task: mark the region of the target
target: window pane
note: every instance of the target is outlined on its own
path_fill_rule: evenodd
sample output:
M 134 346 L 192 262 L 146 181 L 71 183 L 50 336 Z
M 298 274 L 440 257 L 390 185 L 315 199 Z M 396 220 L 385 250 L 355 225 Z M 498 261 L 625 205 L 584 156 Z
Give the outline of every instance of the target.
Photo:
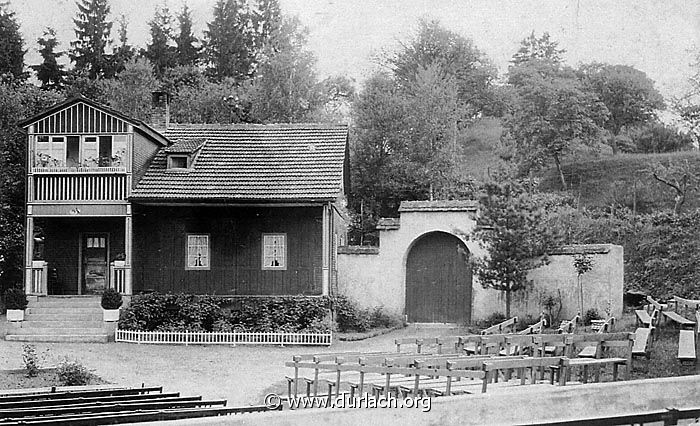
M 121 167 L 125 166 L 124 160 L 126 155 L 126 148 L 127 136 L 123 135 L 113 136 L 112 147 L 112 154 L 111 152 L 112 160 L 112 167 Z
M 66 166 L 69 167 L 79 167 L 80 165 L 79 156 L 80 158 L 80 144 L 78 136 L 67 136 L 67 143 Z
M 97 138 L 95 137 L 85 137 L 83 142 L 82 149 L 82 163 L 83 167 L 98 167 L 98 158 L 99 156 Z
M 191 268 L 209 268 L 209 240 L 207 235 L 188 235 L 187 240 L 187 266 Z
M 48 136 L 39 136 L 35 144 L 35 167 L 49 167 L 51 155 L 50 154 L 50 145 Z
M 99 167 L 110 167 L 112 164 L 112 136 L 99 136 Z
M 277 268 L 281 269 L 286 268 L 286 249 L 285 234 L 270 234 L 263 236 L 263 268 Z

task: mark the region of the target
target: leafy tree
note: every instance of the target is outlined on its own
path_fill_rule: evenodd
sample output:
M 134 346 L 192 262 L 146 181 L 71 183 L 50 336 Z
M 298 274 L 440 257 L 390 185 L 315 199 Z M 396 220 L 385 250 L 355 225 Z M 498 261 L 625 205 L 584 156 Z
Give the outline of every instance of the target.
M 548 32 L 544 32 L 539 38 L 535 36 L 535 32 L 533 30 L 531 35 L 521 41 L 521 45 L 518 51 L 514 55 L 510 61 L 513 66 L 518 66 L 532 60 L 548 62 L 559 64 L 563 63 L 562 55 L 567 51 L 558 48 L 558 42 L 551 40 Z
M 654 82 L 647 77 L 645 73 L 630 66 L 593 63 L 579 67 L 579 74 L 588 88 L 598 95 L 599 99 L 604 103 L 610 113 L 605 123 L 605 127 L 612 136 L 609 140 L 615 155 L 619 151 L 615 139 L 621 132 L 623 128 L 637 125 L 648 122 L 654 118 L 656 110 L 665 108 L 663 98 L 654 86 Z
M 187 5 L 185 4 L 177 17 L 179 26 L 179 30 L 178 34 L 175 38 L 176 46 L 176 61 L 178 65 L 185 66 L 195 66 L 199 61 L 199 57 L 201 48 L 197 46 L 199 40 L 193 35 L 192 30 L 193 21 L 192 20 L 191 12 Z
M 659 153 L 689 150 L 693 148 L 693 140 L 691 135 L 687 132 L 681 132 L 676 128 L 657 121 L 652 122 L 623 131 L 623 136 L 626 136 L 635 152 L 646 153 Z
M 149 23 L 151 41 L 147 46 L 144 55 L 153 65 L 155 70 L 156 76 L 161 77 L 166 69 L 174 67 L 177 61 L 176 50 L 171 44 L 173 42 L 172 23 L 172 17 L 167 5 L 157 9 L 153 18 Z
M 108 0 L 81 0 L 77 3 L 78 11 L 77 16 L 74 20 L 76 39 L 71 44 L 72 49 L 69 57 L 74 62 L 76 71 L 85 71 L 88 77 L 93 79 L 103 76 L 110 67 L 110 59 L 106 51 L 111 43 L 110 35 L 113 22 L 107 21 L 110 10 Z
M 551 159 L 555 164 L 561 181 L 562 189 L 566 190 L 567 185 L 561 166 L 563 156 L 569 152 L 574 144 L 583 144 L 590 145 L 597 141 L 602 131 L 602 126 L 608 114 L 607 110 L 594 93 L 587 91 L 571 69 L 548 61 L 543 61 L 532 59 L 509 69 L 509 79 L 515 90 L 517 97 L 511 111 L 507 116 L 504 123 L 507 129 L 507 136 L 513 144 L 520 161 L 528 164 L 528 168 L 542 165 L 547 159 Z
M 124 70 L 117 74 L 114 79 L 106 79 L 100 81 L 100 86 L 105 102 L 115 109 L 120 111 L 130 116 L 147 122 L 150 121 L 151 105 L 151 92 L 155 90 L 160 86 L 154 74 L 153 66 L 144 58 L 135 58 L 125 64 Z
M 259 10 L 257 20 L 259 22 L 260 30 L 259 28 L 260 39 L 264 42 L 273 39 L 273 35 L 279 31 L 283 21 L 281 10 L 278 0 L 258 0 L 257 9 Z M 273 50 L 278 50 L 277 46 L 273 46 Z
M 39 51 L 44 61 L 39 65 L 31 66 L 37 74 L 38 79 L 42 84 L 40 88 L 50 90 L 60 90 L 63 86 L 66 73 L 63 65 L 58 63 L 57 59 L 63 56 L 64 52 L 56 52 L 55 50 L 58 44 L 54 28 L 47 28 L 44 33 L 43 37 L 36 40 L 41 47 Z
M 496 69 L 482 52 L 476 48 L 471 40 L 442 27 L 438 21 L 420 20 L 416 37 L 401 44 L 401 48 L 386 59 L 386 66 L 391 70 L 399 85 L 410 89 L 421 71 L 432 66 L 437 66 L 444 77 L 454 80 L 456 87 L 458 100 L 463 107 L 463 112 L 468 114 L 465 119 L 473 117 L 484 109 L 488 107 L 492 97 L 491 90 L 491 84 L 496 76 Z
M 693 138 L 696 145 L 700 144 L 700 49 L 696 54 L 694 61 L 691 65 L 695 71 L 693 75 L 688 80 L 689 87 L 685 94 L 673 99 L 672 104 L 674 111 L 679 114 L 685 126 Z
M 124 70 L 125 64 L 133 58 L 136 54 L 134 47 L 128 43 L 128 38 L 127 31 L 128 23 L 126 17 L 122 14 L 119 19 L 119 28 L 118 32 L 119 36 L 119 46 L 114 51 L 112 58 L 112 66 L 109 75 L 115 75 Z
M 283 22 L 278 31 L 273 37 L 279 40 L 276 44 L 280 50 L 274 52 L 271 48 L 260 64 L 252 87 L 252 116 L 254 120 L 262 122 L 296 122 L 305 121 L 310 114 L 322 106 L 323 100 L 322 87 L 319 83 L 315 73 L 315 57 L 311 52 L 305 49 L 306 37 L 306 31 L 301 28 L 297 19 L 288 19 Z
M 41 90 L 33 84 L 0 83 L 0 171 L 0 230 L 0 290 L 22 282 L 24 243 L 24 203 L 26 167 L 26 135 L 16 126 L 18 122 L 42 111 L 61 100 L 61 96 L 55 92 Z
M 24 73 L 24 56 L 26 52 L 23 48 L 24 41 L 20 32 L 20 29 L 15 17 L 15 12 L 10 11 L 8 7 L 9 2 L 0 2 L 0 77 L 9 76 L 16 79 L 23 79 L 27 76 Z
M 583 313 L 587 311 L 584 310 L 584 298 L 582 276 L 591 270 L 594 264 L 593 257 L 589 254 L 584 253 L 574 256 L 573 261 L 573 265 L 576 271 L 579 290 L 579 313 Z
M 208 28 L 204 33 L 204 55 L 210 67 L 210 71 L 215 78 L 220 79 L 231 77 L 238 81 L 242 81 L 250 77 L 254 73 L 255 57 L 256 34 L 251 21 L 251 14 L 247 11 L 244 0 L 218 0 L 214 8 L 212 21 L 206 24 Z
M 232 78 L 227 78 L 219 82 L 206 81 L 200 85 L 198 82 L 191 86 L 187 84 L 180 84 L 178 91 L 171 105 L 171 117 L 174 121 L 182 123 L 219 123 L 223 124 L 247 122 L 251 121 L 250 114 L 251 105 L 249 98 L 251 89 L 249 84 L 240 84 Z
M 547 228 L 543 226 L 544 209 L 537 200 L 526 192 L 524 187 L 516 182 L 508 180 L 500 183 L 494 182 L 483 184 L 483 194 L 480 198 L 481 208 L 476 230 L 470 236 L 477 239 L 486 251 L 486 257 L 474 260 L 474 270 L 484 288 L 490 288 L 504 292 L 505 300 L 506 317 L 511 317 L 511 302 L 513 293 L 523 290 L 529 283 L 527 276 L 528 272 L 546 263 L 546 251 L 552 247 L 553 237 Z

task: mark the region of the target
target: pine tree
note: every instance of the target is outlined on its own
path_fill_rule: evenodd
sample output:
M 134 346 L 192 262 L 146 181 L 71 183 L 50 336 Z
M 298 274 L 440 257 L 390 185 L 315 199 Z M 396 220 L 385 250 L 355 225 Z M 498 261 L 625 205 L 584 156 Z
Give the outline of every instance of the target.
M 61 51 L 57 52 L 55 50 L 59 43 L 56 37 L 55 29 L 47 27 L 42 37 L 36 41 L 42 47 L 39 51 L 43 59 L 42 64 L 31 66 L 37 74 L 38 80 L 42 83 L 41 88 L 47 90 L 59 90 L 63 87 L 65 80 L 65 75 L 64 66 L 56 61 L 66 53 Z
M 128 23 L 124 14 L 122 14 L 118 20 L 119 26 L 118 34 L 119 36 L 119 46 L 116 48 L 112 57 L 112 69 L 109 73 L 110 76 L 115 75 L 123 71 L 126 63 L 132 59 L 136 54 L 134 47 L 128 43 L 127 30 Z
M 8 9 L 9 2 L 0 2 L 0 77 L 10 76 L 19 79 L 24 79 L 26 75 L 23 70 L 24 68 L 24 56 L 26 52 L 23 48 L 24 41 L 21 35 L 19 25 L 15 18 L 15 13 Z
M 178 65 L 189 66 L 196 65 L 199 61 L 200 52 L 201 48 L 197 46 L 199 40 L 192 34 L 192 24 L 193 26 L 191 12 L 186 3 L 177 17 L 179 24 L 179 33 L 175 39 L 176 45 L 176 61 Z
M 210 70 L 214 77 L 221 79 L 232 76 L 236 81 L 242 81 L 250 77 L 254 73 L 255 57 L 256 34 L 252 19 L 252 14 L 245 9 L 245 3 L 241 0 L 218 0 L 213 13 L 214 17 L 213 21 L 207 24 L 208 28 L 205 32 L 205 55 L 210 67 Z
M 153 65 L 157 76 L 161 77 L 166 69 L 176 66 L 176 53 L 174 47 L 170 45 L 173 40 L 172 27 L 172 18 L 168 6 L 164 6 L 156 11 L 154 17 L 149 23 L 151 38 L 151 43 L 147 45 L 144 55 Z
M 282 16 L 280 6 L 278 0 L 258 0 L 258 8 L 259 12 L 258 16 L 259 24 L 259 31 L 260 47 L 274 41 L 274 35 L 279 33 L 282 23 Z M 279 51 L 278 46 L 273 45 L 272 48 L 275 51 Z
M 81 0 L 77 3 L 78 9 L 77 17 L 74 19 L 76 39 L 71 44 L 72 49 L 69 57 L 74 62 L 76 72 L 85 71 L 90 78 L 97 78 L 103 76 L 110 67 L 110 56 L 105 52 L 111 43 L 110 35 L 113 22 L 106 21 L 111 9 L 107 0 Z

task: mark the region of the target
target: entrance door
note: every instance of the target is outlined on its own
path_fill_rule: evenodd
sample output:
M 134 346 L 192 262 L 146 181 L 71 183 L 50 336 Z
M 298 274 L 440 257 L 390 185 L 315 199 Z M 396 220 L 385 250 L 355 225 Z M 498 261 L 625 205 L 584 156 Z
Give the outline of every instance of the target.
M 430 322 L 461 323 L 471 321 L 471 299 L 472 273 L 468 263 L 468 250 L 464 243 L 455 236 L 441 232 L 434 232 L 421 237 L 411 248 L 407 258 L 406 271 L 406 313 L 409 322 Z
M 109 237 L 107 233 L 86 233 L 81 235 L 81 290 L 80 294 L 100 294 L 107 288 L 109 271 L 108 268 L 108 253 L 109 249 L 108 245 Z

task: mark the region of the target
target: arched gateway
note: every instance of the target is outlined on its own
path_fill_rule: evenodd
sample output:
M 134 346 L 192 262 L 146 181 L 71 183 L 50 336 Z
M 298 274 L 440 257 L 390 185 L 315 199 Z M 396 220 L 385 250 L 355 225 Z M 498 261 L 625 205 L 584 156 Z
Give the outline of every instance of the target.
M 469 322 L 471 318 L 471 305 L 472 273 L 468 262 L 469 251 L 464 243 L 454 235 L 444 232 L 431 232 L 418 238 L 409 249 L 406 262 L 406 300 L 405 311 L 409 322 L 431 322 L 460 323 Z

